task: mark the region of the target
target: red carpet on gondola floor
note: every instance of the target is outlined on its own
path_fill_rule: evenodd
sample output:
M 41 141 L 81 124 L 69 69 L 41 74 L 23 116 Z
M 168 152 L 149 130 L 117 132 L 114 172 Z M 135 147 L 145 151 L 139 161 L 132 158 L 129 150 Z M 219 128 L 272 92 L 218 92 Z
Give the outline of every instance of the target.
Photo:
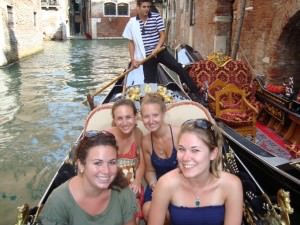
M 289 159 L 291 159 L 291 155 L 285 147 L 285 143 L 283 139 L 277 135 L 274 131 L 269 128 L 258 122 L 256 124 L 257 131 L 256 138 L 256 144 L 258 145 L 265 150 L 270 153 L 277 156 Z

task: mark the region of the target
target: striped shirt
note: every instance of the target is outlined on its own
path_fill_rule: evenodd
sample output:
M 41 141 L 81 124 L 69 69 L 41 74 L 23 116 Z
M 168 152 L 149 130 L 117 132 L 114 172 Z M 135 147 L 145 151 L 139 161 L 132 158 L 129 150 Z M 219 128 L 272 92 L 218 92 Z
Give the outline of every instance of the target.
M 159 32 L 164 31 L 165 27 L 162 18 L 159 13 L 150 12 L 146 21 L 144 23 L 137 15 L 137 20 L 139 20 L 142 37 L 146 54 L 146 56 L 150 55 L 157 45 L 159 41 L 160 36 Z

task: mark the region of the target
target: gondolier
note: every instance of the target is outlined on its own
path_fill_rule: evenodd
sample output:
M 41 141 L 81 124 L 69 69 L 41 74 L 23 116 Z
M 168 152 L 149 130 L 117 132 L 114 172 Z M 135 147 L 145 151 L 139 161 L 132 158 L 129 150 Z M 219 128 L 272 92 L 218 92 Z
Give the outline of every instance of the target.
M 182 82 L 186 83 L 189 88 L 190 86 L 190 91 L 197 95 L 198 91 L 196 86 L 183 68 L 168 51 L 167 49 L 163 50 L 154 57 L 146 62 L 142 65 L 139 64 L 139 61 L 152 54 L 162 47 L 164 44 L 166 36 L 164 23 L 159 13 L 149 11 L 151 10 L 152 0 L 137 0 L 137 10 L 138 14 L 136 17 L 132 17 L 127 24 L 123 33 L 123 37 L 129 40 L 128 44 L 131 61 L 131 66 L 137 68 L 128 75 L 127 81 L 127 85 L 140 84 L 144 82 L 147 83 L 157 83 L 157 64 L 162 63 L 170 69 L 178 73 Z

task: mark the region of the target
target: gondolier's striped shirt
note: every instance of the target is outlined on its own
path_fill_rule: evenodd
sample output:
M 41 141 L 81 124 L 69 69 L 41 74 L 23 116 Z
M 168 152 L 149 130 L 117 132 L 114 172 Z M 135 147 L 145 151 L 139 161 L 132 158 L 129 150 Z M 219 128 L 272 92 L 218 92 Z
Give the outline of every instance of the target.
M 158 42 L 160 37 L 159 32 L 165 30 L 165 27 L 162 19 L 159 13 L 150 12 L 147 21 L 144 23 L 137 15 L 137 20 L 139 20 L 142 37 L 146 54 L 146 56 L 150 55 L 151 53 L 155 48 Z

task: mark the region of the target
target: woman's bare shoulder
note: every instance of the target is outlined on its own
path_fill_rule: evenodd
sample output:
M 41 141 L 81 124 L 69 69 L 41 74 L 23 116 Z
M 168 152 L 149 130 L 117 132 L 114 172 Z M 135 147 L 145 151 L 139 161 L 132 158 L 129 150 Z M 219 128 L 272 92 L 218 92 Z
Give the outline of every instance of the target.
M 232 174 L 224 171 L 220 172 L 220 176 L 222 185 L 223 186 L 226 188 L 226 187 L 239 186 L 241 185 L 241 181 L 239 177 L 233 174 Z
M 170 187 L 174 187 L 174 186 L 176 187 L 179 182 L 181 178 L 180 172 L 178 168 L 174 169 L 168 172 L 161 177 L 160 178 L 158 181 L 159 182 L 164 186 Z

